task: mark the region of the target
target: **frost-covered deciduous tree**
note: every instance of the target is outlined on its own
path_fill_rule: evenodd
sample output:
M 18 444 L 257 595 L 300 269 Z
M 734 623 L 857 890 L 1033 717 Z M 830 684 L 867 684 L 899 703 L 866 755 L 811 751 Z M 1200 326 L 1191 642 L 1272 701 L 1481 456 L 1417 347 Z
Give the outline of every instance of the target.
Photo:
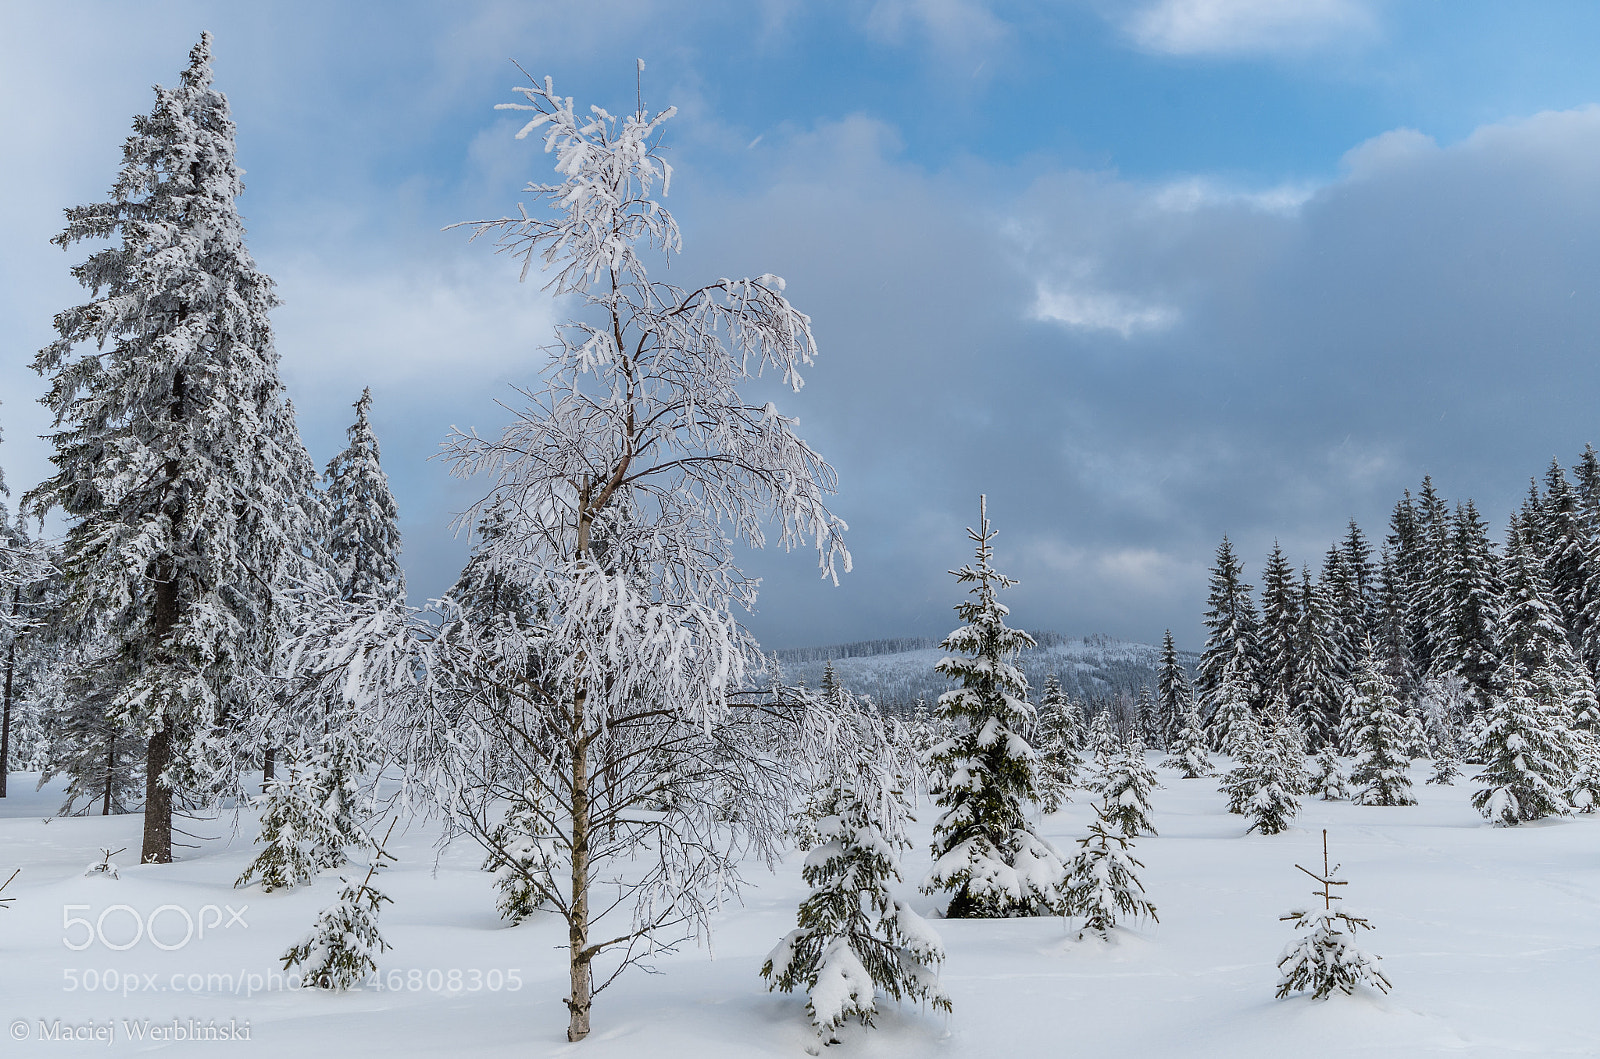
M 559 877 L 528 876 L 543 904 L 565 920 L 570 983 L 568 1037 L 576 1042 L 590 1033 L 593 997 L 634 961 L 708 931 L 711 913 L 739 883 L 741 862 L 775 857 L 783 841 L 800 758 L 827 754 L 841 730 L 813 695 L 738 693 L 763 660 L 733 610 L 753 605 L 757 585 L 734 564 L 733 543 L 815 546 L 825 577 L 850 568 L 841 523 L 825 506 L 835 475 L 773 403 L 744 398 L 739 388 L 768 370 L 797 391 L 816 351 L 808 318 L 789 303 L 776 276 L 718 280 L 688 288 L 651 279 L 643 255 L 677 253 L 680 229 L 660 200 L 670 180 L 660 136 L 672 113 L 581 112 L 546 79 L 508 107 L 531 115 L 520 135 L 540 132 L 558 180 L 527 186 L 535 206 L 472 227 L 549 278 L 547 289 L 575 307 L 576 317 L 559 328 L 539 385 L 521 391 L 527 405 L 498 437 L 454 434 L 446 452 L 456 474 L 486 482 L 487 496 L 465 519 L 495 519 L 474 555 L 486 577 L 515 587 L 523 603 L 484 623 L 464 601 L 443 599 L 434 624 L 392 605 L 322 599 L 300 666 L 313 683 L 355 682 L 384 719 L 395 760 L 414 790 L 436 792 L 462 828 L 487 845 L 510 799 L 524 795 L 563 868 Z
M 326 503 L 330 520 L 328 552 L 346 597 L 370 595 L 389 600 L 403 600 L 406 594 L 404 573 L 399 565 L 400 535 L 397 525 L 398 509 L 380 462 L 380 449 L 370 421 L 371 391 L 368 387 L 354 406 L 357 416 L 347 432 L 349 445 L 328 463 Z
M 242 188 L 227 100 L 213 85 L 209 34 L 196 45 L 177 88 L 157 88 L 155 108 L 134 121 L 118 178 L 107 201 L 69 209 L 59 245 L 117 239 L 73 270 L 93 299 L 56 315 L 57 338 L 37 355 L 33 367 L 51 380 L 45 402 L 55 415 L 54 475 L 28 493 L 25 504 L 39 516 L 58 507 L 69 521 L 61 568 L 71 594 L 62 620 L 103 630 L 124 675 L 108 707 L 146 740 L 143 862 L 171 861 L 173 804 L 229 787 L 241 757 L 228 738 L 233 725 L 259 702 L 285 615 L 271 605 L 286 565 L 305 537 L 306 516 L 293 471 L 304 461 L 303 446 L 286 412 L 267 312 L 276 304 L 272 283 L 250 258 L 235 201 Z
M 833 761 L 818 779 L 812 815 L 817 837 L 801 871 L 812 892 L 798 907 L 798 925 L 771 951 L 760 972 L 774 990 L 803 989 L 808 995 L 807 1008 L 823 1044 L 838 1043 L 833 1032 L 852 1016 L 871 1026 L 878 991 L 896 999 L 926 999 L 935 1009 L 950 1010 L 951 1003 L 938 980 L 938 966 L 945 956 L 939 936 L 903 901 L 895 898 L 889 886 L 899 879 L 899 852 L 910 847 L 904 828 L 910 817 L 904 781 L 912 762 L 895 762 L 901 752 L 878 715 L 861 709 L 846 692 L 837 706 L 854 728 L 853 753 Z
M 1060 910 L 1064 870 L 1059 853 L 1033 830 L 1025 810 L 1037 795 L 1037 756 L 1022 735 L 1034 722 L 1027 682 L 1013 661 L 1017 652 L 1035 643 L 1027 633 L 1005 626 L 1008 608 L 997 599 L 998 590 L 1016 583 L 994 570 L 992 541 L 996 535 L 987 518 L 986 499 L 981 497 L 979 528 L 967 530 L 976 547 L 976 562 L 952 572 L 960 583 L 971 585 L 970 598 L 955 607 L 964 624 L 944 639 L 942 650 L 960 653 L 941 659 L 936 668 L 962 685 L 941 695 L 938 710 L 956 726 L 953 735 L 935 749 L 930 763 L 942 778 L 938 804 L 944 809 L 934 826 L 934 865 L 923 885 L 924 892 L 952 891 L 947 918 L 991 918 L 1042 914 Z

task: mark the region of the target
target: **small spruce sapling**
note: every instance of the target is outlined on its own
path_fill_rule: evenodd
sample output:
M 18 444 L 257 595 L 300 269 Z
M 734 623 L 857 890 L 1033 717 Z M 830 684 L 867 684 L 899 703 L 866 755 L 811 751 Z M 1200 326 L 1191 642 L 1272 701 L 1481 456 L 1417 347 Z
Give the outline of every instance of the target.
M 304 981 L 324 989 L 344 992 L 377 970 L 376 957 L 390 947 L 378 931 L 377 920 L 382 904 L 393 901 L 371 885 L 373 877 L 385 860 L 394 860 L 385 848 L 396 821 L 392 821 L 383 841 L 376 846 L 366 875 L 358 887 L 345 878 L 338 901 L 321 912 L 311 933 L 304 941 L 288 950 L 281 958 L 285 972 L 296 966 L 305 967 Z
M 1252 721 L 1236 730 L 1235 767 L 1224 776 L 1222 790 L 1228 796 L 1228 811 L 1250 817 L 1253 821 L 1248 831 L 1258 831 L 1265 836 L 1285 831 L 1300 806 L 1296 793 L 1300 783 L 1298 761 L 1291 763 L 1283 752 L 1284 743 L 1278 726 L 1267 732 Z
M 945 956 L 940 938 L 906 903 L 894 897 L 889 884 L 899 880 L 899 853 L 910 846 L 903 829 L 910 816 L 901 776 L 877 768 L 873 754 L 854 753 L 833 764 L 818 787 L 810 805 L 817 837 L 801 873 L 813 890 L 798 908 L 798 925 L 771 951 L 760 972 L 772 989 L 788 992 L 800 987 L 808 993 L 807 1008 L 822 1044 L 839 1043 L 834 1032 L 852 1017 L 872 1026 L 878 990 L 895 999 L 925 999 L 936 1009 L 949 1011 L 952 1003 L 939 982 L 938 967 Z M 855 728 L 871 744 L 884 745 L 886 735 L 877 717 L 858 711 Z
M 4 891 L 16 877 L 20 872 L 20 868 L 14 870 L 4 883 L 0 883 L 0 894 Z M 15 895 L 10 897 L 0 897 L 0 909 L 8 909 L 16 899 Z
M 1102 774 L 1106 772 L 1112 760 L 1119 752 L 1122 740 L 1117 730 L 1109 707 L 1103 707 L 1095 715 L 1088 729 L 1085 749 L 1092 758 L 1097 771 Z
M 1211 775 L 1211 768 L 1204 730 L 1196 706 L 1191 701 L 1185 706 L 1181 725 L 1171 745 L 1168 758 L 1162 762 L 1163 767 L 1179 769 L 1185 779 L 1201 778 Z
M 1159 786 L 1153 771 L 1149 768 L 1142 745 L 1136 740 L 1130 740 L 1123 745 L 1119 753 L 1112 759 L 1097 786 L 1106 804 L 1105 818 L 1127 838 L 1133 838 L 1143 834 L 1156 835 L 1157 831 L 1149 819 L 1151 790 Z
M 1326 829 L 1323 834 L 1324 867 L 1320 876 L 1301 866 L 1295 866 L 1321 884 L 1321 889 L 1312 892 L 1324 900 L 1324 909 L 1296 909 L 1279 918 L 1284 921 L 1293 921 L 1296 929 L 1303 932 L 1284 950 L 1277 963 L 1280 973 L 1276 996 L 1281 1000 L 1293 992 L 1309 991 L 1314 999 L 1325 1000 L 1336 988 L 1349 995 L 1358 984 L 1367 984 L 1386 994 L 1392 984 L 1377 967 L 1378 957 L 1368 954 L 1350 943 L 1357 929 L 1374 929 L 1366 919 L 1344 910 L 1334 911 L 1331 902 L 1340 898 L 1332 893 L 1332 887 L 1347 885 L 1347 880 L 1335 878 L 1339 865 L 1329 866 Z
M 495 872 L 494 886 L 499 892 L 496 911 L 513 925 L 519 924 L 536 910 L 548 906 L 555 892 L 555 873 L 560 865 L 558 851 L 543 812 L 537 789 L 531 786 L 509 806 L 505 820 L 490 834 L 487 844 L 490 850 L 482 870 Z
M 1108 812 L 1099 805 L 1093 805 L 1097 817 L 1089 826 L 1089 835 L 1077 840 L 1081 848 L 1070 865 L 1066 886 L 1067 912 L 1084 920 L 1078 935 L 1080 939 L 1091 933 L 1105 940 L 1121 918 L 1146 918 L 1158 923 L 1156 908 L 1148 899 L 1135 871 L 1145 866 L 1131 855 L 1132 839 L 1117 831 L 1107 829 Z
M 102 847 L 101 851 L 102 855 L 101 859 L 88 865 L 84 873 L 85 877 L 98 876 L 119 879 L 118 866 L 110 858 L 126 851 L 126 848 L 115 850 Z
M 1330 742 L 1325 744 L 1315 759 L 1314 768 L 1309 777 L 1307 788 L 1309 793 L 1318 795 L 1325 801 L 1347 800 L 1350 795 L 1345 777 L 1336 756 L 1334 744 Z

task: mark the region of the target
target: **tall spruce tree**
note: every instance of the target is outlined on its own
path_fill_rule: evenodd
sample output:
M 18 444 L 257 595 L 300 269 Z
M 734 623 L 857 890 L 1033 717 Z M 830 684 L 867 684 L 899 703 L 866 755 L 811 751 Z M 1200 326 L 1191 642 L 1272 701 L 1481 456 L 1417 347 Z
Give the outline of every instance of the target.
M 1393 688 L 1369 646 L 1358 668 L 1347 726 L 1349 743 L 1356 758 L 1348 777 L 1353 801 L 1365 805 L 1402 806 L 1415 804 L 1408 772 L 1409 761 L 1402 749 L 1404 718 Z
M 327 500 L 331 519 L 329 551 L 347 599 L 366 596 L 392 601 L 405 599 L 405 575 L 399 565 L 400 535 L 397 525 L 398 509 L 380 462 L 379 445 L 370 423 L 371 391 L 368 387 L 354 406 L 357 416 L 347 432 L 349 444 L 327 465 Z
M 1023 916 L 1061 911 L 1064 869 L 1059 852 L 1033 831 L 1025 810 L 1037 793 L 1036 756 L 1021 734 L 1032 725 L 1034 710 L 1027 700 L 1028 683 L 1013 661 L 1018 651 L 1035 645 L 1031 635 L 1005 626 L 1008 608 L 997 599 L 997 591 L 1016 583 L 993 569 L 993 531 L 987 517 L 986 498 L 980 498 L 980 528 L 967 531 L 976 546 L 976 562 L 952 572 L 960 583 L 971 585 L 971 598 L 955 607 L 964 624 L 943 640 L 942 648 L 954 654 L 941 660 L 935 668 L 962 685 L 939 696 L 939 713 L 957 729 L 933 754 L 932 766 L 945 778 L 937 802 L 944 810 L 934 825 L 934 866 L 923 886 L 924 892 L 953 891 L 946 918 L 985 918 Z
M 1217 549 L 1216 560 L 1211 576 L 1205 625 L 1210 631 L 1196 676 L 1196 690 L 1201 698 L 1208 727 L 1213 728 L 1226 694 L 1229 701 L 1241 699 L 1252 708 L 1259 702 L 1259 622 L 1251 593 L 1252 587 L 1243 581 L 1243 566 L 1235 557 L 1230 540 L 1225 536 Z M 1220 745 L 1221 737 L 1213 734 L 1213 746 Z
M 1276 540 L 1262 576 L 1262 618 L 1260 640 L 1260 688 L 1263 702 L 1285 701 L 1293 710 L 1297 703 L 1299 682 L 1298 663 L 1301 653 L 1298 637 L 1300 630 L 1300 594 L 1295 574 Z
M 1449 536 L 1443 541 L 1429 589 L 1431 622 L 1428 636 L 1432 647 L 1430 676 L 1456 674 L 1485 701 L 1492 692 L 1494 674 L 1499 662 L 1497 643 L 1499 636 L 1497 625 L 1503 602 L 1495 554 L 1471 500 L 1457 507 Z
M 1308 572 L 1303 571 L 1301 590 L 1297 702 L 1300 720 L 1313 751 L 1335 743 L 1347 693 L 1347 666 L 1341 650 L 1342 629 L 1337 612 L 1330 605 L 1322 585 L 1313 583 Z
M 1169 628 L 1164 633 L 1157 682 L 1157 714 L 1160 725 L 1161 747 L 1171 748 L 1187 720 L 1187 713 L 1193 704 L 1194 694 L 1183 666 L 1178 658 L 1172 634 Z
M 71 593 L 65 621 L 104 628 L 126 678 L 107 706 L 147 740 L 143 862 L 171 861 L 173 803 L 227 786 L 239 761 L 230 757 L 225 740 L 260 698 L 275 644 L 287 616 L 273 609 L 273 595 L 291 553 L 305 537 L 305 513 L 292 476 L 304 448 L 287 417 L 267 312 L 276 304 L 272 283 L 248 255 L 236 201 L 242 187 L 227 99 L 212 86 L 210 35 L 204 35 L 175 88 L 157 88 L 153 111 L 136 118 L 108 201 L 70 209 L 58 245 L 114 239 L 118 244 L 95 252 L 73 272 L 93 298 L 56 316 L 57 337 L 33 362 L 52 382 L 44 402 L 55 414 L 54 475 L 29 493 L 25 503 L 34 514 L 60 508 L 70 521 L 61 565 Z

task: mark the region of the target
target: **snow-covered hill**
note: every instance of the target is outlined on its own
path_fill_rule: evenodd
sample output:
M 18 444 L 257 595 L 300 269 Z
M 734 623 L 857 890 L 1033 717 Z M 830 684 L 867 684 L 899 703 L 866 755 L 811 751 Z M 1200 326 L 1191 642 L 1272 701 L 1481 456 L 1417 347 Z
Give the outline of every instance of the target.
M 899 639 L 867 641 L 829 647 L 794 649 L 776 652 L 789 680 L 818 685 L 826 664 L 831 661 L 841 682 L 852 691 L 891 707 L 907 707 L 922 695 L 931 702 L 951 685 L 933 667 L 945 655 L 931 639 Z M 1160 647 L 1097 635 L 1071 639 L 1052 632 L 1035 634 L 1040 646 L 1020 656 L 1019 662 L 1032 687 L 1041 688 L 1047 675 L 1056 674 L 1067 693 L 1085 701 L 1105 700 L 1135 694 L 1142 684 L 1154 688 L 1160 660 Z M 1190 652 L 1179 652 L 1180 661 L 1192 671 L 1198 657 Z

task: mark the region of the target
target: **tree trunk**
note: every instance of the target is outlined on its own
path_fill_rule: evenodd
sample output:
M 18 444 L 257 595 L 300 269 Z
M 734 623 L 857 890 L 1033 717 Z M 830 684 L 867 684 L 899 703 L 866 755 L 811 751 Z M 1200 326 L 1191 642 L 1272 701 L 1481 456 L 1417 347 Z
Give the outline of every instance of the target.
M 172 760 L 172 733 L 169 726 L 164 726 L 148 739 L 143 840 L 140 863 L 170 863 L 172 859 L 172 791 L 160 776 Z
M 570 1013 L 568 1040 L 574 1042 L 584 1039 L 590 1033 L 590 1011 L 592 1000 L 592 954 L 588 950 L 589 787 L 587 771 L 588 746 L 582 727 L 584 696 L 580 693 L 576 697 L 573 719 L 574 738 L 572 742 L 572 813 L 571 913 L 568 921 L 571 995 L 567 1002 Z
M 110 815 L 115 779 L 116 757 L 115 750 L 115 733 L 113 733 L 108 745 L 107 768 L 102 815 L 106 817 Z
M 13 631 L 9 644 L 3 696 L 3 707 L 0 711 L 0 798 L 7 797 L 7 779 L 10 763 L 10 735 L 12 712 L 17 632 Z M 11 612 L 13 619 L 17 617 L 20 601 L 20 585 L 14 588 Z
M 264 753 L 264 758 L 262 784 L 262 791 L 265 792 L 269 784 L 275 776 L 276 747 L 268 747 Z

